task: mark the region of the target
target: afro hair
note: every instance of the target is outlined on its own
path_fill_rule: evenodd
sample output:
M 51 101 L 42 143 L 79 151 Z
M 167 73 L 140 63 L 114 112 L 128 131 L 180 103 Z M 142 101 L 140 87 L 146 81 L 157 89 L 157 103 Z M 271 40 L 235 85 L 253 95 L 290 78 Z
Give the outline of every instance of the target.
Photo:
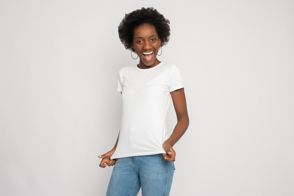
M 170 24 L 169 20 L 167 19 L 155 9 L 151 7 L 152 8 L 146 8 L 142 7 L 141 9 L 138 9 L 128 14 L 125 14 L 125 16 L 119 25 L 118 28 L 119 37 L 126 49 L 129 49 L 135 51 L 131 46 L 131 45 L 133 41 L 134 29 L 144 23 L 146 23 L 150 24 L 154 26 L 161 42 L 161 46 L 162 46 L 168 43 L 170 34 L 170 28 L 169 24 Z

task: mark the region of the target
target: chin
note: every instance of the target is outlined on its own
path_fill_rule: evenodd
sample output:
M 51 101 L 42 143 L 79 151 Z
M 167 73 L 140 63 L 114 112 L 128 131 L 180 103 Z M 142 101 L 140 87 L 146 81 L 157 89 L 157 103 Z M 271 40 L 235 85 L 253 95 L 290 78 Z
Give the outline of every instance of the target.
M 149 62 L 141 61 L 145 64 L 143 65 L 150 66 L 151 66 L 155 64 L 156 60 L 154 60 Z
M 155 62 L 143 63 L 147 66 L 151 66 L 156 62 L 154 61 Z

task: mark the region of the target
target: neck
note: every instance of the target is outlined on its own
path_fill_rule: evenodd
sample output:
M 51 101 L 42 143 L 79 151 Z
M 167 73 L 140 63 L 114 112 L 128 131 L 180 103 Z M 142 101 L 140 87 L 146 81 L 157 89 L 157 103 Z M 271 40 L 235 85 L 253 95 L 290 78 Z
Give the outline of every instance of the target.
M 154 63 L 152 65 L 146 66 L 140 59 L 140 61 L 138 65 L 139 68 L 146 69 L 156 66 L 160 63 L 161 63 L 157 58 Z

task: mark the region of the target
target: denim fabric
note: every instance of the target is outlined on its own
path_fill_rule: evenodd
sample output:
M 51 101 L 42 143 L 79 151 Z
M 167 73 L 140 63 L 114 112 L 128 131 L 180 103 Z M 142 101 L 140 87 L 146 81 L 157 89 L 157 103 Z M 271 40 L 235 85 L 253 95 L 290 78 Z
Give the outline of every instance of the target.
M 153 154 L 155 155 L 134 156 L 130 157 L 118 158 L 114 166 L 107 190 L 106 196 L 137 196 L 141 186 L 142 189 L 142 196 L 167 196 L 169 195 L 175 170 L 175 166 L 174 162 L 165 161 L 162 154 Z

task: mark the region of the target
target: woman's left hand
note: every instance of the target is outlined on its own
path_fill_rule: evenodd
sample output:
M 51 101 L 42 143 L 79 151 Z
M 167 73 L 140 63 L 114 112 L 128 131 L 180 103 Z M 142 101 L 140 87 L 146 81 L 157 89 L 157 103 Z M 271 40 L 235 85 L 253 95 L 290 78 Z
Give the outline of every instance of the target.
M 162 145 L 164 149 L 167 153 L 166 155 L 166 153 L 162 153 L 163 157 L 166 161 L 170 161 L 171 162 L 175 161 L 176 152 L 175 151 L 172 147 L 172 146 L 168 141 L 167 139 L 163 144 L 164 145 Z

